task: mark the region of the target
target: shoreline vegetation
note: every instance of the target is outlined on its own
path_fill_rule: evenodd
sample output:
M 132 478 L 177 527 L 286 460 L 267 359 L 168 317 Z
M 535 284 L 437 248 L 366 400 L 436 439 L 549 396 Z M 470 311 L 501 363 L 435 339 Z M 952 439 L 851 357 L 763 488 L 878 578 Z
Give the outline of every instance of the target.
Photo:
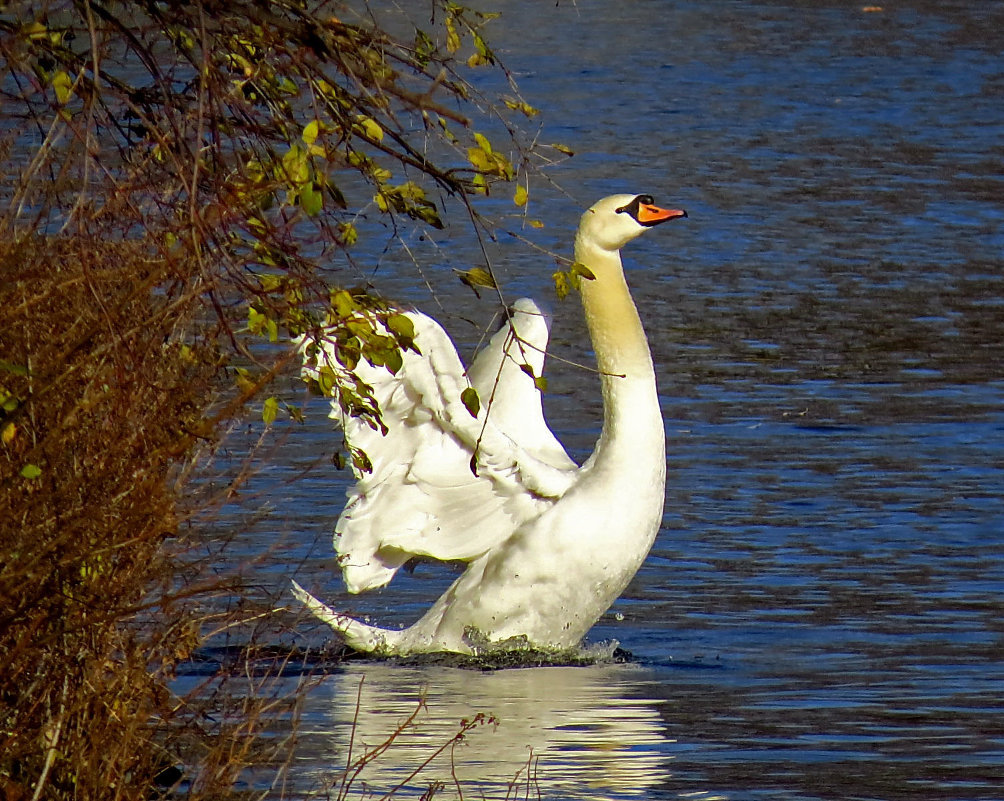
M 492 16 L 442 1 L 425 8 L 421 25 L 385 27 L 370 5 L 222 3 L 92 2 L 8 3 L 0 13 L 0 579 L 0 799 L 250 798 L 238 779 L 251 764 L 272 764 L 280 777 L 289 743 L 264 744 L 255 736 L 270 714 L 295 715 L 296 700 L 259 692 L 295 653 L 262 658 L 245 612 L 238 608 L 224 625 L 252 631 L 234 674 L 274 662 L 248 690 L 230 694 L 222 669 L 185 698 L 171 690 L 178 667 L 207 645 L 204 601 L 221 595 L 242 596 L 240 569 L 222 579 L 190 554 L 190 521 L 218 500 L 189 492 L 201 458 L 213 452 L 227 426 L 254 410 L 268 427 L 281 415 L 297 421 L 300 411 L 267 395 L 273 378 L 292 367 L 290 350 L 277 345 L 322 324 L 336 324 L 360 308 L 383 309 L 371 286 L 361 286 L 353 248 L 361 237 L 399 238 L 411 226 L 441 228 L 449 221 L 491 234 L 498 228 L 475 210 L 479 197 L 493 191 L 513 199 L 513 214 L 525 215 L 527 175 L 568 154 L 559 145 L 544 155 L 522 144 L 519 124 L 534 116 L 483 37 Z M 364 358 L 389 358 L 401 346 L 366 331 L 345 332 Z M 479 71 L 501 74 L 507 93 L 485 97 L 476 87 Z M 460 279 L 500 295 L 489 266 Z M 475 130 L 491 118 L 495 141 Z

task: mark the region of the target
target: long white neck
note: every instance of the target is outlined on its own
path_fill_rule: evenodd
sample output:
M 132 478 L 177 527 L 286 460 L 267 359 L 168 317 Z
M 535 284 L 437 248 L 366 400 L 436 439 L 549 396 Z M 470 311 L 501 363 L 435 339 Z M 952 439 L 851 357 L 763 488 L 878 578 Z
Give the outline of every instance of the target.
M 600 373 L 604 408 L 603 430 L 593 458 L 596 465 L 608 459 L 616 463 L 648 463 L 652 470 L 665 470 L 665 439 L 653 364 L 646 336 L 639 315 L 630 295 L 618 252 L 601 248 L 580 236 L 575 245 L 576 260 L 587 266 L 595 278 L 582 280 L 580 284 L 584 311 Z

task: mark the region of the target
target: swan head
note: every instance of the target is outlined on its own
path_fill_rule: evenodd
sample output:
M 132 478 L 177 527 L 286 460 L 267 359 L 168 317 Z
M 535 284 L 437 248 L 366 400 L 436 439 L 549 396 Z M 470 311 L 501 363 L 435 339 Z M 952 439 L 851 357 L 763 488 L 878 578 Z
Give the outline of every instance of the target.
M 609 251 L 617 251 L 650 228 L 668 220 L 688 216 L 684 210 L 660 208 L 651 196 L 646 194 L 637 195 L 619 194 L 600 199 L 583 214 L 580 222 L 578 238 L 583 243 Z

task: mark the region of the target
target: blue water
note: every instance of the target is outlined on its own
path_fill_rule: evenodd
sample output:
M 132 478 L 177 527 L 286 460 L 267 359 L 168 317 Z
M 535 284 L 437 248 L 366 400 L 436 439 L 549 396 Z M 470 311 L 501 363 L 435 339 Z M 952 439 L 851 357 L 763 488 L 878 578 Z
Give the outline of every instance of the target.
M 492 798 L 997 799 L 1004 797 L 1004 105 L 1004 3 L 906 1 L 871 11 L 862 3 L 601 1 L 555 4 L 509 0 L 487 30 L 529 102 L 544 111 L 540 141 L 567 144 L 577 154 L 545 171 L 561 190 L 531 175 L 529 215 L 547 222 L 539 232 L 511 215 L 504 225 L 566 256 L 580 209 L 609 191 L 644 191 L 691 214 L 631 245 L 629 277 L 653 346 L 667 428 L 669 477 L 664 525 L 650 557 L 627 591 L 590 634 L 591 643 L 615 640 L 635 658 L 627 664 L 480 672 L 445 666 L 352 662 L 327 673 L 284 679 L 279 690 L 303 690 L 296 747 L 275 795 L 337 794 L 350 749 L 378 743 L 425 699 L 417 722 L 349 788 L 351 798 L 394 788 L 455 731 L 460 719 L 483 711 L 498 718 L 416 777 L 399 792 L 417 798 L 432 780 L 444 782 L 443 795 Z M 315 398 L 305 426 L 283 424 L 253 460 L 259 471 L 214 523 L 217 536 L 238 534 L 226 559 L 258 559 L 250 573 L 262 603 L 287 603 L 292 611 L 276 639 L 319 646 L 328 633 L 296 613 L 285 590 L 292 575 L 337 607 L 392 626 L 414 621 L 452 579 L 450 572 L 425 566 L 369 598 L 343 594 L 329 541 L 348 478 L 327 460 L 339 443 Z M 406 298 L 442 319 L 468 355 L 494 310 L 451 279 L 448 268 L 481 264 L 485 257 L 462 225 L 409 244 L 436 293 L 431 296 L 411 259 L 381 237 L 360 246 L 360 274 L 390 294 Z M 554 355 L 581 363 L 590 357 L 577 303 L 553 301 L 550 260 L 504 237 L 488 250 L 509 298 L 529 293 L 555 305 Z M 546 407 L 553 428 L 577 459 L 587 456 L 597 435 L 600 400 L 593 375 L 552 358 Z M 230 442 L 235 465 L 258 433 L 253 422 Z M 305 399 L 292 374 L 283 387 L 291 403 Z M 492 214 L 514 215 L 507 197 L 486 204 Z

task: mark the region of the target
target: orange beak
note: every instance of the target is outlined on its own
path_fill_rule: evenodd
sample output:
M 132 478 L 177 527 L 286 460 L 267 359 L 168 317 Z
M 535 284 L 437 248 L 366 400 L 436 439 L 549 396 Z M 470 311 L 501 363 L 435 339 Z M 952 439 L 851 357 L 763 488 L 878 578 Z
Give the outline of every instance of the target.
M 688 217 L 686 211 L 677 209 L 666 209 L 650 204 L 639 204 L 636 220 L 640 224 L 646 226 L 652 226 L 673 219 L 683 217 Z

